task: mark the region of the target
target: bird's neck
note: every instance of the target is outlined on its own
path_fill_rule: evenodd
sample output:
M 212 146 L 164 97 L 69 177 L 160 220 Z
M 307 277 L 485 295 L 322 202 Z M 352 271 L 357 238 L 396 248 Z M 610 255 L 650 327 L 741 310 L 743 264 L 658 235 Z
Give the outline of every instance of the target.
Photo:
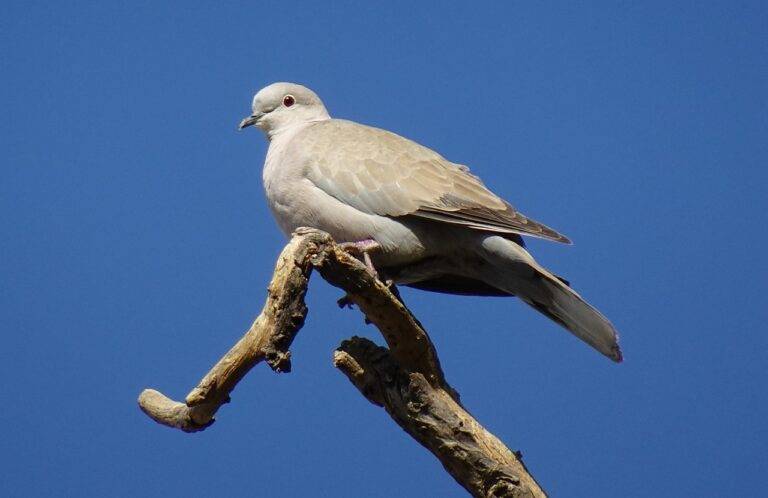
M 292 116 L 293 119 L 284 123 L 277 123 L 267 131 L 268 139 L 271 141 L 280 136 L 287 135 L 291 135 L 293 130 L 298 130 L 312 123 L 330 119 L 329 115 L 325 109 L 320 110 L 316 109 L 308 110 L 297 116 Z

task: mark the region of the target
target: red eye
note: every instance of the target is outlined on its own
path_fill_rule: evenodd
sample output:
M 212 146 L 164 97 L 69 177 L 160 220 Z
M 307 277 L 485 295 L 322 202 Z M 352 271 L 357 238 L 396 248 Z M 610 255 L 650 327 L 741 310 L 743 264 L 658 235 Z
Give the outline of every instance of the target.
M 286 95 L 283 99 L 283 105 L 286 107 L 291 107 L 295 102 L 295 98 L 291 95 Z

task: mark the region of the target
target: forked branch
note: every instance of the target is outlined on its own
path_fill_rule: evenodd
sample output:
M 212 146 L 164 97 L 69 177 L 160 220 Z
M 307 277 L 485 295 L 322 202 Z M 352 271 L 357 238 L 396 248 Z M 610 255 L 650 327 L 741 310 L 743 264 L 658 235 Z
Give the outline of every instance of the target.
M 263 310 L 241 340 L 221 359 L 189 394 L 185 403 L 173 401 L 158 391 L 147 389 L 138 398 L 142 410 L 159 423 L 189 432 L 203 430 L 211 424 L 218 409 L 229 400 L 229 394 L 249 370 L 264 359 L 277 373 L 290 371 L 290 345 L 304 322 L 307 311 L 304 298 L 312 268 L 317 269 L 325 280 L 347 292 L 347 300 L 357 305 L 369 321 L 380 330 L 389 348 L 380 347 L 368 340 L 355 337 L 342 343 L 334 355 L 334 363 L 352 382 L 369 401 L 385 408 L 388 414 L 410 435 L 434 454 L 453 477 L 475 497 L 546 496 L 522 463 L 520 457 L 484 428 L 460 405 L 457 393 L 446 382 L 434 346 L 422 326 L 390 288 L 371 274 L 364 265 L 340 248 L 326 233 L 311 229 L 300 229 L 279 256 Z

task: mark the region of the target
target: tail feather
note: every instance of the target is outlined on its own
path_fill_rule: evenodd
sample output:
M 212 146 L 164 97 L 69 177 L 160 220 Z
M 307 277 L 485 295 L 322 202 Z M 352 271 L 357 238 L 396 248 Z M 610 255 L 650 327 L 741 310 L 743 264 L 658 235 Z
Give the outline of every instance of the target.
M 622 353 L 618 343 L 618 334 L 609 320 L 574 291 L 565 285 L 555 277 L 542 269 L 538 270 L 531 287 L 536 289 L 532 292 L 517 294 L 522 300 L 568 330 L 600 352 L 614 361 L 619 362 L 623 360 Z
M 600 352 L 614 361 L 621 362 L 623 358 L 618 342 L 618 334 L 610 321 L 570 288 L 567 281 L 540 266 L 523 247 L 500 237 L 491 236 L 483 239 L 480 253 L 490 264 L 482 272 L 482 280 L 496 288 L 517 296 L 526 303 L 568 330 Z

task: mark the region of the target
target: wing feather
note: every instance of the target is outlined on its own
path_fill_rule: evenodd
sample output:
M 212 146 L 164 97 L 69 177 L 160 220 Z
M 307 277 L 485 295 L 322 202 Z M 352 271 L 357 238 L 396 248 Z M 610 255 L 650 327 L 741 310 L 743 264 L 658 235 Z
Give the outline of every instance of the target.
M 498 233 L 523 234 L 570 244 L 567 237 L 548 227 L 521 214 L 508 203 L 494 194 L 465 166 L 452 163 L 433 151 L 412 141 L 386 131 L 343 120 L 329 120 L 315 123 L 298 134 L 294 139 L 298 150 L 310 151 L 305 156 L 307 178 L 324 191 L 345 203 L 367 213 L 396 217 L 409 215 L 446 223 L 461 225 L 471 229 Z

